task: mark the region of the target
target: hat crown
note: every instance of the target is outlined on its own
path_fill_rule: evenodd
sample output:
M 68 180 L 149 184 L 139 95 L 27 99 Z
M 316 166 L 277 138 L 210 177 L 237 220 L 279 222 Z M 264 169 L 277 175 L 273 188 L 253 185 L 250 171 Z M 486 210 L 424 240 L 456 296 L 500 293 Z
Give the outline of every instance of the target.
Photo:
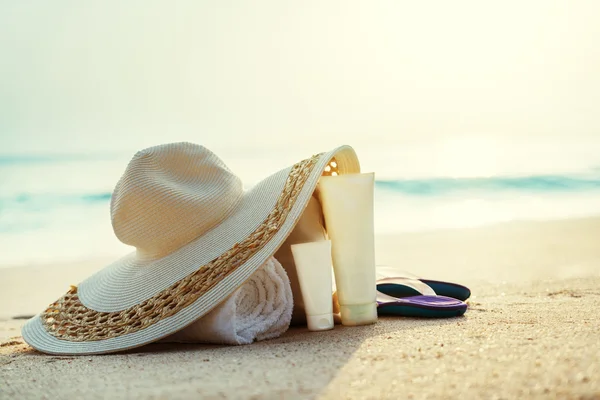
M 243 188 L 241 182 L 214 153 L 202 146 L 190 143 L 172 143 L 144 149 L 135 154 L 115 188 L 111 201 L 111 219 L 115 234 L 122 242 L 136 247 L 139 255 L 151 258 L 163 257 L 187 244 L 216 226 L 233 212 L 243 197 Z

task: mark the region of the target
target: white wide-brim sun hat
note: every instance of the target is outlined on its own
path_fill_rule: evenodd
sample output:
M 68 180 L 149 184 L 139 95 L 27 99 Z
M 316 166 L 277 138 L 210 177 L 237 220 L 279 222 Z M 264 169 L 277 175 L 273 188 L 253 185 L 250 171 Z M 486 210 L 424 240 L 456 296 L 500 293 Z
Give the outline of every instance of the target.
M 247 191 L 243 190 L 241 180 L 214 154 L 204 147 L 189 143 L 174 143 L 157 146 L 140 151 L 133 157 L 115 188 L 111 201 L 111 219 L 116 236 L 124 243 L 135 246 L 136 250 L 89 277 L 26 323 L 22 330 L 23 339 L 36 350 L 52 354 L 102 354 L 134 348 L 156 341 L 182 329 L 205 315 L 235 291 L 263 264 L 273 255 L 292 231 L 307 205 L 321 176 L 361 172 L 357 156 L 351 147 L 343 146 L 301 161 L 268 177 Z

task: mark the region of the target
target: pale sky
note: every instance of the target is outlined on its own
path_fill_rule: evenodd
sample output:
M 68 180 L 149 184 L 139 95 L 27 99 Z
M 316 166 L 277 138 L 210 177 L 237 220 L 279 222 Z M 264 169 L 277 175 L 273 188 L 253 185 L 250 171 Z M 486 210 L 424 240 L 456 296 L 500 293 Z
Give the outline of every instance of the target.
M 169 141 L 188 140 L 209 146 L 274 146 L 320 143 L 319 150 L 343 143 L 375 143 L 382 145 L 460 136 L 473 137 L 490 135 L 541 140 L 547 137 L 600 138 L 600 1 L 405 1 L 213 1 L 20 1 L 0 0 L 0 153 L 13 153 L 129 150 Z

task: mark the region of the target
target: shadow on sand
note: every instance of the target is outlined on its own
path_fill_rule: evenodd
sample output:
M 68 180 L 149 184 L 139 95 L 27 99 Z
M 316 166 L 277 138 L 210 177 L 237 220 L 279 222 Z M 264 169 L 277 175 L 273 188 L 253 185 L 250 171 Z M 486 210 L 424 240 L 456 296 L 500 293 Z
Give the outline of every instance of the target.
M 298 398 L 313 398 L 323 394 L 335 397 L 338 376 L 349 362 L 355 363 L 374 362 L 372 350 L 383 340 L 397 340 L 399 348 L 406 345 L 406 341 L 397 339 L 412 336 L 411 330 L 425 325 L 432 327 L 464 321 L 464 317 L 441 320 L 384 317 L 377 324 L 358 327 L 346 327 L 338 325 L 332 331 L 310 332 L 305 328 L 292 328 L 280 338 L 243 346 L 231 346 L 167 343 L 156 343 L 116 354 L 92 356 L 58 356 L 44 355 L 35 351 L 15 351 L 6 379 L 13 373 L 23 375 L 25 371 L 35 377 L 36 382 L 14 391 L 26 398 L 32 396 L 36 386 L 43 387 L 46 393 L 52 393 L 60 397 L 75 397 L 92 389 L 101 391 L 104 398 Z

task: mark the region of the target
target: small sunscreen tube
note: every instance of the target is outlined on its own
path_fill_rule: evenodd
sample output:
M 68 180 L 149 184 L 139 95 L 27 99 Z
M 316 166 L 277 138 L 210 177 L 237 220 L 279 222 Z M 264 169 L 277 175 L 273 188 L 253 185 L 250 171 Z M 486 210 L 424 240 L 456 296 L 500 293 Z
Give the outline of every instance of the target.
M 291 248 L 295 263 L 306 314 L 308 329 L 314 331 L 330 330 L 334 328 L 332 297 L 332 276 L 331 242 L 328 240 L 323 241 L 304 243 L 291 245 Z
M 335 176 L 324 176 L 320 178 L 319 187 L 319 193 L 326 223 L 327 232 L 332 243 L 332 255 L 342 324 L 351 326 L 370 324 L 377 321 L 376 284 L 374 245 L 374 201 L 374 172 L 364 174 L 351 174 Z

